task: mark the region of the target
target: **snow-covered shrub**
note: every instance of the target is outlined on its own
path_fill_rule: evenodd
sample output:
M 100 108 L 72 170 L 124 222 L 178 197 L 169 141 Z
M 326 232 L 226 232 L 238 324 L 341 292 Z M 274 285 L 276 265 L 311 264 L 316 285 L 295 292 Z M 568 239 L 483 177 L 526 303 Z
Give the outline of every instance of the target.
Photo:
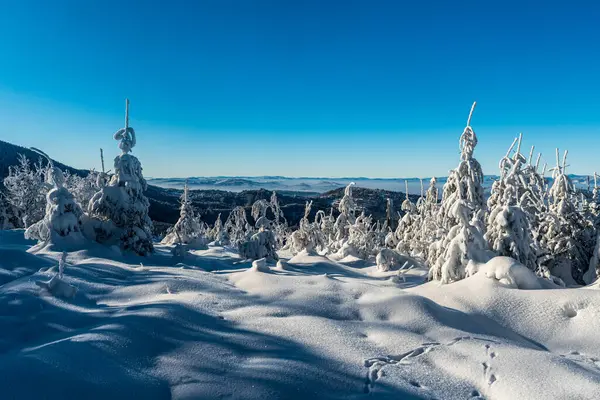
M 276 238 L 277 244 L 277 248 L 279 249 L 283 248 L 286 244 L 288 237 L 290 233 L 288 227 L 288 223 L 280 206 L 278 200 L 277 195 L 275 191 L 273 191 L 270 200 L 270 206 L 273 213 L 275 217 L 273 231 Z
M 327 245 L 323 234 L 315 217 L 315 223 L 310 223 L 309 216 L 312 205 L 312 201 L 307 201 L 303 218 L 300 221 L 298 230 L 294 231 L 291 235 L 289 241 L 289 246 L 292 252 L 296 254 L 302 251 L 305 251 L 311 254 L 315 253 L 319 249 L 323 250 L 327 248 Z
M 267 218 L 267 211 L 271 208 L 271 204 L 267 201 L 263 199 L 259 199 L 253 203 L 251 211 L 251 215 L 255 222 L 255 228 L 258 229 L 262 227 L 271 228 L 273 224 L 273 222 Z
M 6 189 L 6 198 L 10 205 L 17 209 L 21 216 L 21 220 L 25 228 L 39 221 L 43 218 L 45 213 L 46 195 L 48 191 L 48 187 L 45 182 L 44 176 L 46 169 L 41 165 L 41 160 L 32 166 L 27 158 L 23 155 L 19 154 L 18 159 L 19 163 L 13 166 L 9 166 L 9 174 L 4 180 L 4 185 Z
M 240 206 L 233 208 L 224 225 L 224 230 L 230 243 L 234 246 L 237 246 L 248 239 L 253 234 L 253 230 L 247 220 L 245 209 Z
M 376 257 L 376 264 L 378 269 L 383 272 L 389 271 L 393 266 L 397 264 L 401 257 L 399 253 L 394 250 L 388 248 L 384 248 L 379 251 Z
M 196 213 L 189 196 L 189 189 L 186 180 L 183 193 L 181 197 L 180 216 L 178 220 L 175 224 L 169 231 L 161 243 L 171 245 L 178 243 L 197 249 L 201 249 L 206 248 L 207 239 L 204 234 L 204 228 L 202 222 Z
M 107 185 L 103 187 L 90 200 L 88 210 L 91 218 L 86 224 L 86 234 L 98 242 L 105 243 L 110 245 L 117 244 L 123 249 L 133 251 L 140 255 L 144 255 L 153 252 L 152 235 L 152 223 L 148 215 L 149 202 L 143 193 L 147 188 L 147 183 L 143 176 L 141 163 L 137 158 L 129 154 L 136 143 L 135 131 L 128 124 L 128 107 L 127 107 L 125 128 L 119 129 L 114 135 L 114 139 L 119 140 L 119 147 L 123 152 L 114 159 L 114 173 Z
M 79 204 L 83 207 L 87 207 L 91 199 L 102 186 L 98 186 L 98 172 L 91 170 L 87 176 L 83 177 L 65 172 L 65 185 L 67 188 L 73 195 L 78 204 Z
M 81 219 L 83 212 L 71 193 L 64 186 L 64 176 L 62 171 L 54 165 L 52 161 L 47 155 L 36 149 L 33 149 L 46 157 L 50 165 L 47 176 L 48 184 L 52 185 L 52 189 L 47 193 L 46 200 L 46 211 L 43 219 L 28 227 L 25 232 L 25 237 L 29 239 L 33 239 L 46 244 L 53 244 L 58 246 L 77 244 L 83 242 Z
M 342 247 L 346 255 L 352 254 L 362 259 L 367 259 L 372 255 L 376 254 L 378 250 L 376 243 L 377 235 L 373 221 L 371 216 L 365 216 L 364 210 L 355 220 L 353 224 L 349 225 L 349 237 Z M 340 254 L 341 258 L 345 255 Z
M 276 252 L 276 242 L 274 234 L 271 230 L 261 227 L 258 232 L 254 234 L 246 241 L 241 242 L 238 246 L 239 253 L 242 258 L 256 260 L 264 258 L 270 261 L 277 261 L 279 258 Z
M 349 226 L 355 223 L 356 218 L 355 213 L 358 208 L 352 195 L 352 187 L 356 185 L 352 181 L 345 189 L 343 198 L 340 201 L 338 205 L 338 209 L 340 213 L 334 224 L 335 238 L 334 242 L 330 243 L 330 247 L 336 250 L 341 248 L 347 240 L 349 236 Z
M 210 240 L 214 241 L 216 245 L 223 245 L 228 241 L 225 229 L 224 229 L 221 217 L 221 213 L 219 213 L 212 228 L 207 232 L 207 236 Z
M 512 288 L 525 289 L 541 289 L 545 287 L 541 284 L 543 280 L 537 277 L 534 272 L 513 258 L 503 256 L 499 256 L 491 259 L 485 263 L 479 264 L 474 263 L 471 267 L 471 275 L 478 272 L 485 274 L 486 277 L 497 281 L 502 284 Z

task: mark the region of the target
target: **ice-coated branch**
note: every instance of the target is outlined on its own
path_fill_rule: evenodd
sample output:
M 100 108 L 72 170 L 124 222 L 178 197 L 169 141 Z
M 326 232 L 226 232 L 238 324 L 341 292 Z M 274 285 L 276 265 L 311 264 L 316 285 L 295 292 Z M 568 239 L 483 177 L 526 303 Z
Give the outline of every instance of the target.
M 532 146 L 530 152 L 528 160 L 528 164 L 531 166 L 532 161 L 533 157 L 533 153 L 534 153 L 535 146 Z
M 476 106 L 476 102 L 474 102 L 471 108 L 467 122 L 467 126 L 470 126 L 471 119 L 475 108 Z

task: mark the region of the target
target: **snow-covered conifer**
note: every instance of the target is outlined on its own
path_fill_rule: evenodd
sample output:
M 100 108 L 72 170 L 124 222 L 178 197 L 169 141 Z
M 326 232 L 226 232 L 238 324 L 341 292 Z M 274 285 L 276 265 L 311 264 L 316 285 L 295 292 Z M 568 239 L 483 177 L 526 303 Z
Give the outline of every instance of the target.
M 489 215 L 487 221 L 487 231 L 485 237 L 490 247 L 497 255 L 511 257 L 517 260 L 535 272 L 537 268 L 537 259 L 538 253 L 532 233 L 531 221 L 541 205 L 535 192 L 536 188 L 531 186 L 530 179 L 534 172 L 527 170 L 532 167 L 530 162 L 533 152 L 533 147 L 530 153 L 529 163 L 520 152 L 522 136 L 521 134 L 512 144 L 507 153 L 501 160 L 499 164 L 500 170 L 500 179 L 493 184 L 492 193 L 488 201 Z M 516 143 L 517 145 L 515 152 L 511 155 Z
M 334 249 L 338 249 L 342 247 L 343 243 L 349 238 L 349 226 L 355 223 L 356 218 L 355 213 L 358 207 L 357 206 L 352 195 L 352 187 L 356 185 L 352 181 L 345 189 L 343 198 L 339 201 L 338 209 L 340 213 L 337 218 L 334 224 L 335 234 L 335 241 L 331 244 Z
M 261 226 L 258 231 L 252 235 L 249 239 L 240 243 L 238 247 L 241 258 L 256 260 L 264 258 L 269 261 L 276 261 L 279 259 L 276 251 L 276 242 L 274 234 L 271 230 Z
M 118 130 L 114 135 L 114 139 L 119 141 L 119 148 L 123 152 L 114 159 L 114 173 L 107 185 L 101 188 L 90 201 L 88 210 L 91 218 L 86 225 L 86 234 L 100 242 L 110 244 L 118 244 L 125 250 L 130 250 L 142 255 L 153 252 L 152 235 L 152 222 L 148 216 L 149 202 L 143 193 L 148 186 L 143 176 L 141 162 L 130 153 L 136 144 L 136 133 L 129 125 L 129 101 L 126 100 L 126 110 L 125 127 Z
M 584 275 L 588 270 L 592 247 L 585 244 L 592 241 L 590 225 L 576 207 L 574 199 L 576 195 L 572 181 L 566 173 L 566 159 L 568 152 L 564 153 L 562 166 L 559 162 L 558 148 L 556 153 L 557 165 L 553 170 L 553 183 L 549 193 L 549 209 L 540 225 L 540 245 L 549 252 L 549 256 L 543 264 L 551 274 L 561 279 L 567 284 L 584 284 Z
M 83 212 L 71 193 L 64 186 L 64 175 L 61 169 L 54 165 L 51 159 L 44 153 L 36 149 L 31 149 L 46 157 L 49 163 L 47 178 L 47 183 L 53 187 L 47 194 L 46 199 L 46 211 L 43 219 L 28 227 L 25 233 L 25 238 L 38 240 L 41 243 L 55 245 L 59 247 L 64 245 L 68 246 L 80 244 L 83 242 L 81 219 Z
M 483 187 L 483 174 L 480 164 L 473 156 L 474 149 L 477 144 L 477 138 L 470 124 L 471 119 L 476 103 L 473 103 L 466 126 L 460 138 L 459 145 L 461 152 L 461 160 L 457 168 L 451 171 L 444 187 L 439 219 L 440 226 L 446 233 L 430 248 L 428 256 L 430 265 L 429 278 L 447 283 L 459 280 L 465 277 L 467 264 L 472 258 L 476 261 L 485 261 L 488 256 L 487 245 L 483 237 L 485 226 L 483 221 L 485 208 Z
M 327 244 L 325 241 L 325 237 L 318 224 L 316 216 L 315 218 L 315 222 L 311 223 L 309 220 L 309 216 L 312 206 L 312 201 L 307 201 L 305 207 L 304 215 L 299 224 L 299 228 L 291 234 L 289 244 L 291 251 L 296 254 L 302 251 L 305 251 L 310 254 L 314 254 L 320 249 L 327 249 Z
M 209 239 L 215 242 L 216 245 L 224 245 L 227 241 L 227 237 L 225 229 L 224 229 L 221 217 L 221 213 L 219 213 L 212 228 L 209 230 L 208 235 Z
M 195 249 L 202 249 L 206 247 L 206 239 L 203 225 L 193 206 L 189 196 L 189 188 L 186 180 L 183 193 L 181 197 L 180 216 L 178 220 L 162 241 L 163 244 L 172 245 L 179 243 Z
M 233 208 L 224 225 L 224 230 L 230 243 L 236 247 L 241 243 L 247 240 L 252 234 L 253 230 L 247 220 L 245 209 L 240 206 Z

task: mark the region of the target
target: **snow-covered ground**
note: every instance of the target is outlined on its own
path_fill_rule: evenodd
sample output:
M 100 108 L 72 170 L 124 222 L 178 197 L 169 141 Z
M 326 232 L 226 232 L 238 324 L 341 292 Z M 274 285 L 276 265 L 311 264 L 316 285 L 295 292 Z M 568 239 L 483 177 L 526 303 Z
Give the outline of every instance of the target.
M 156 253 L 148 257 L 126 256 L 99 245 L 67 255 L 64 282 L 78 288 L 74 298 L 55 297 L 42 287 L 56 272 L 61 253 L 29 253 L 32 243 L 23 239 L 23 231 L 0 231 L 0 382 L 2 399 L 164 399 L 253 398 L 260 399 L 353 398 L 436 399 L 598 399 L 600 391 L 600 298 L 599 288 L 525 290 L 514 287 L 549 286 L 500 263 L 494 270 L 484 267 L 475 275 L 453 284 L 425 283 L 426 270 L 412 269 L 398 279 L 396 271 L 379 273 L 373 263 L 350 258 L 335 262 L 325 257 L 302 254 L 286 259 L 281 265 L 262 272 L 226 248 L 213 246 L 189 255 L 182 263 L 174 263 L 169 247 L 156 245 Z

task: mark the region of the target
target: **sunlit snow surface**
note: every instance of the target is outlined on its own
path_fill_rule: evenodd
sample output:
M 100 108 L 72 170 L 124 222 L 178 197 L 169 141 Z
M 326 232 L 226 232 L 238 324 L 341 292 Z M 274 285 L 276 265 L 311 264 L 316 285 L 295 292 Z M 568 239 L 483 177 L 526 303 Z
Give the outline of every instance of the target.
M 392 278 L 396 272 L 378 273 L 372 263 L 349 258 L 336 262 L 320 256 L 299 255 L 287 260 L 279 267 L 263 272 L 225 248 L 215 247 L 193 253 L 181 264 L 173 264 L 168 247 L 157 246 L 157 253 L 149 258 L 122 256 L 99 245 L 68 255 L 64 281 L 79 289 L 73 299 L 60 299 L 44 291 L 35 282 L 46 281 L 56 272 L 59 253 L 30 254 L 22 231 L 0 232 L 0 380 L 2 399 L 202 399 L 225 398 L 252 399 L 369 398 L 425 399 L 597 399 L 600 392 L 600 297 L 599 288 L 523 290 L 506 287 L 484 270 L 454 285 L 423 284 L 425 270 L 410 270 L 405 281 Z

